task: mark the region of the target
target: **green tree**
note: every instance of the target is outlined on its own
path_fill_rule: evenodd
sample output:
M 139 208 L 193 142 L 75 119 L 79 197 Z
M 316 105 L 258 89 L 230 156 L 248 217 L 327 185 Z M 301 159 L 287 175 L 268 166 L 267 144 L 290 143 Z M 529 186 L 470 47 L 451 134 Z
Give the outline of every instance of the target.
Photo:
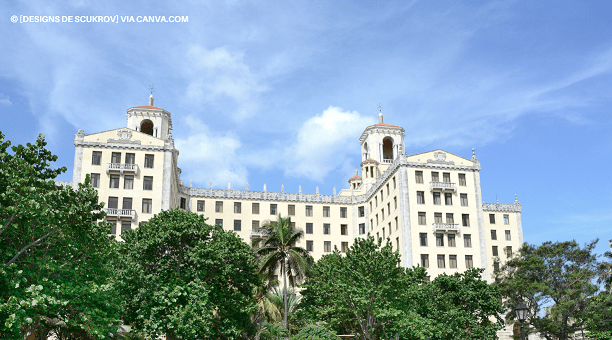
M 590 307 L 585 316 L 585 330 L 588 331 L 587 336 L 592 339 L 601 340 L 612 340 L 612 294 L 605 292 L 601 292 L 601 293 L 593 297 L 589 301 L 589 305 Z
M 40 135 L 35 144 L 18 145 L 11 148 L 13 153 L 9 152 L 10 143 L 0 132 L 0 321 L 0 338 L 13 339 L 33 334 L 44 339 L 53 334 L 62 339 L 69 337 L 76 339 L 106 338 L 118 329 L 118 302 L 112 290 L 111 266 L 115 253 L 115 240 L 108 236 L 110 229 L 109 224 L 96 222 L 104 217 L 97 193 L 89 184 L 89 179 L 76 190 L 56 185 L 53 179 L 67 170 L 65 168 L 51 169 L 50 164 L 58 159 L 46 147 L 44 136 Z
M 193 339 L 214 336 L 220 338 L 238 338 L 245 332 L 251 322 L 251 314 L 256 311 L 253 290 L 258 283 L 256 260 L 252 249 L 233 232 L 210 226 L 202 215 L 177 210 L 163 211 L 125 236 L 120 251 L 121 255 L 117 278 L 118 290 L 124 301 L 124 321 L 132 323 L 136 332 L 152 339 L 164 334 L 173 339 Z
M 269 280 L 273 277 L 274 273 L 279 269 L 284 281 L 283 296 L 284 305 L 283 324 L 287 330 L 287 320 L 289 309 L 287 297 L 288 279 L 290 285 L 294 286 L 305 278 L 308 270 L 313 262 L 312 258 L 305 249 L 295 245 L 304 235 L 303 231 L 292 227 L 290 218 L 282 218 L 280 214 L 277 221 L 268 223 L 260 228 L 263 237 L 253 239 L 252 244 L 259 260 L 259 273 L 266 274 Z
M 552 339 L 567 340 L 574 332 L 583 329 L 586 315 L 590 307 L 589 300 L 598 292 L 598 286 L 594 283 L 597 276 L 597 256 L 592 252 L 597 242 L 597 239 L 581 248 L 575 241 L 561 242 L 546 242 L 539 246 L 524 244 L 520 251 L 520 256 L 510 259 L 496 274 L 498 286 L 505 297 L 505 306 L 509 312 L 506 317 L 509 321 L 515 318 L 513 309 L 521 300 L 530 308 L 530 315 L 526 323 L 526 333 L 531 327 L 545 338 Z
M 301 329 L 296 335 L 291 337 L 291 340 L 337 340 L 338 338 L 334 332 L 328 330 L 324 327 L 319 325 L 311 324 Z

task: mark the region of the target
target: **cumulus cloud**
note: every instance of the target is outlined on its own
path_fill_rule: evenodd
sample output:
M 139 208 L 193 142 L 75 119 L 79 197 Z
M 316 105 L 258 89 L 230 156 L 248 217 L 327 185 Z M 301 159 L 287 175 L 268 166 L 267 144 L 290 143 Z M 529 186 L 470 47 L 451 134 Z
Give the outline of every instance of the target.
M 337 169 L 345 168 L 349 157 L 354 154 L 347 154 L 347 150 L 351 150 L 351 144 L 356 145 L 358 136 L 363 132 L 364 128 L 375 123 L 374 117 L 362 116 L 356 111 L 344 111 L 340 107 L 329 106 L 324 112 L 307 120 L 298 130 L 296 141 L 285 150 L 285 156 L 289 161 L 283 163 L 286 165 L 285 174 L 291 176 L 298 177 L 302 176 L 314 181 L 321 182 L 330 171 Z
M 9 97 L 5 95 L 0 93 L 0 105 L 3 105 L 8 106 L 12 105 L 12 103 L 9 98 Z

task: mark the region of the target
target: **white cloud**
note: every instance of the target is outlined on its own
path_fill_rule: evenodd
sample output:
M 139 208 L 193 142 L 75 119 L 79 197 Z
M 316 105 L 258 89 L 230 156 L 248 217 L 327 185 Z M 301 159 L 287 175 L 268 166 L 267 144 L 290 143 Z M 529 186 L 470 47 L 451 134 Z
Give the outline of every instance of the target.
M 5 95 L 0 93 L 0 105 L 4 105 L 8 106 L 12 105 L 12 103 L 9 98 L 9 97 Z
M 282 163 L 286 166 L 284 174 L 297 177 L 303 176 L 311 180 L 322 182 L 329 172 L 336 169 L 346 168 L 346 160 L 355 154 L 347 154 L 347 150 L 352 150 L 351 144 L 357 145 L 357 138 L 366 127 L 375 123 L 374 117 L 362 116 L 357 111 L 343 111 L 340 107 L 329 106 L 323 113 L 307 120 L 299 129 L 295 143 L 285 149 L 285 157 L 288 161 Z

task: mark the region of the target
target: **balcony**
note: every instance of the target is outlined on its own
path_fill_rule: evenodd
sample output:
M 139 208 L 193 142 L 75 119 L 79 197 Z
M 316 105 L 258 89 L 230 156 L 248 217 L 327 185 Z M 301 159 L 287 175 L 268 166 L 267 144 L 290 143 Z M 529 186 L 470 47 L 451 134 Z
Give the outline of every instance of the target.
M 393 159 L 383 159 L 382 162 L 388 164 L 389 164 L 393 163 Z
M 106 211 L 107 216 L 119 218 L 130 218 L 134 220 L 136 217 L 136 211 L 133 209 L 123 209 L 105 208 L 105 213 Z
M 263 230 L 251 230 L 250 235 L 251 238 L 258 238 L 267 236 L 269 234 L 267 231 Z
M 453 223 L 433 223 L 433 228 L 434 232 L 438 232 L 442 231 L 446 233 L 450 232 L 454 232 L 459 233 L 460 231 L 459 224 Z
M 137 164 L 115 163 L 107 163 L 106 171 L 107 175 L 110 171 L 118 171 L 122 174 L 124 173 L 122 172 L 134 173 L 134 175 L 138 175 L 139 168 Z
M 430 182 L 430 191 L 438 190 L 445 191 L 450 191 L 457 192 L 456 183 L 448 182 L 432 182 L 434 181 Z

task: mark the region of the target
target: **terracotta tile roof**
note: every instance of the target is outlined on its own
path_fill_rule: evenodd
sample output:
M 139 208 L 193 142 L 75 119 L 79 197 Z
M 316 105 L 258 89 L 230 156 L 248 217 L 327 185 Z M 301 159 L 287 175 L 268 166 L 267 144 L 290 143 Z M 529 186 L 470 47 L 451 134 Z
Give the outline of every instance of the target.
M 357 175 L 356 175 L 351 178 L 350 179 L 350 180 L 357 179 L 361 179 L 361 176 Z
M 158 109 L 160 110 L 162 109 L 154 106 L 137 106 L 136 108 L 154 109 Z
M 383 123 L 379 123 L 374 125 L 381 126 L 395 127 L 399 127 L 399 126 Z
M 362 163 L 365 162 L 378 162 L 374 160 L 369 158 L 369 159 L 364 160 Z

